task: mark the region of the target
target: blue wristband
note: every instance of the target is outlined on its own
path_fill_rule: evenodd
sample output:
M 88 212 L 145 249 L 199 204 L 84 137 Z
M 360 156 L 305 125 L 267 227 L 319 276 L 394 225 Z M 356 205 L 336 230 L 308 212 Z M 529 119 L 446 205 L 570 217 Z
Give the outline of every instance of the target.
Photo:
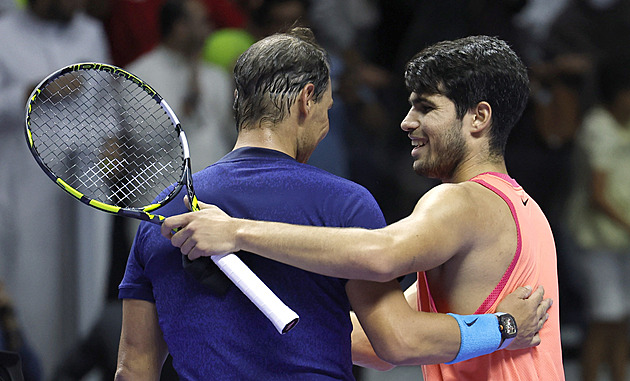
M 449 313 L 449 315 L 455 318 L 460 328 L 460 335 L 461 339 L 460 348 L 456 358 L 447 364 L 451 364 L 494 352 L 498 349 L 501 343 L 501 334 L 499 329 L 497 317 L 493 314 L 464 315 L 460 315 Z

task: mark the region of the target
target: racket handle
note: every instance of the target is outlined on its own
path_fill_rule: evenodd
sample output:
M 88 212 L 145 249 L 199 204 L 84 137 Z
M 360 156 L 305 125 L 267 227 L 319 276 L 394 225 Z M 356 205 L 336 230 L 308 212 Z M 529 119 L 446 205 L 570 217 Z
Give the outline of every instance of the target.
M 210 257 L 215 263 L 226 275 L 265 315 L 272 323 L 276 329 L 280 334 L 284 334 L 291 330 L 299 321 L 299 316 L 287 306 L 241 261 L 239 257 L 234 254 L 224 254 Z

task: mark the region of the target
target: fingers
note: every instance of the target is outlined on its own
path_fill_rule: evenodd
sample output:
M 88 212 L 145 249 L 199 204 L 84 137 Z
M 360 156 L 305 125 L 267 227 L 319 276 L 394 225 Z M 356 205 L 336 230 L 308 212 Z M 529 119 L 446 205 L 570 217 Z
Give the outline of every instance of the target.
M 189 250 L 187 255 L 190 260 L 195 260 L 201 257 L 200 252 L 199 250 L 195 250 L 195 248 L 194 246 Z
M 518 287 L 512 294 L 516 296 L 521 299 L 526 299 L 531 296 L 532 291 L 532 287 L 528 285 L 522 287 Z
M 198 258 L 199 258 L 199 254 L 195 254 L 195 243 L 190 240 L 188 240 L 181 245 L 183 246 L 180 246 L 180 250 L 183 255 L 187 255 L 190 260 L 194 260 Z
M 544 287 L 541 285 L 537 287 L 537 288 L 532 294 L 529 298 L 530 299 L 532 299 L 538 302 L 539 303 L 543 300 L 544 294 Z
M 542 318 L 539 320 L 537 328 L 537 332 L 539 332 L 543 327 L 546 322 L 549 318 L 549 314 L 544 314 Z
M 212 207 L 213 207 L 213 205 L 207 204 L 200 201 L 198 201 L 199 208 L 202 210 L 204 209 L 208 209 Z
M 542 328 L 544 324 L 549 318 L 549 313 L 547 312 L 552 305 L 553 303 L 552 299 L 544 299 L 539 305 L 537 312 L 540 317 L 538 324 L 537 330 L 540 331 Z
M 544 287 L 539 286 L 534 290 L 530 287 L 520 287 L 506 297 L 497 310 L 500 311 L 505 308 L 516 317 L 519 330 L 519 334 L 517 338 L 507 349 L 514 350 L 526 348 L 539 345 L 541 341 L 539 333 L 549 318 L 548 311 L 552 304 L 552 300 L 548 298 L 544 299 Z M 517 299 L 508 300 L 508 297 Z
M 209 204 L 203 203 L 202 201 L 198 200 L 197 201 L 198 205 L 200 210 L 207 209 L 211 207 L 211 205 Z M 185 205 L 188 210 L 191 210 L 189 197 L 185 195 L 183 200 Z
M 175 232 L 189 224 L 194 218 L 189 212 L 167 218 L 163 221 L 161 229 L 161 235 L 170 240 L 173 236 L 173 232 Z M 200 210 L 209 209 L 215 209 L 218 211 L 220 211 L 216 206 L 198 201 L 198 205 Z M 189 200 L 186 195 L 183 200 L 187 208 L 190 208 Z
M 187 254 L 187 250 L 185 253 L 184 250 L 185 250 L 184 245 L 187 239 L 186 232 L 184 231 L 178 231 L 178 232 L 171 236 L 171 243 L 173 246 L 181 248 L 183 254 Z
M 532 338 L 531 342 L 531 346 L 536 346 L 540 345 L 541 341 L 540 335 L 538 333 Z
M 174 231 L 177 231 L 184 226 L 188 224 L 189 220 L 188 213 L 182 214 L 166 218 L 162 223 L 161 230 L 161 234 L 166 238 L 171 239 Z
M 553 304 L 553 300 L 549 298 L 544 300 L 539 304 L 539 310 L 542 310 L 543 312 L 547 312 L 551 307 Z
M 174 247 L 178 247 L 183 255 L 187 255 L 190 260 L 195 260 L 200 256 L 200 252 L 195 249 L 197 241 L 193 239 L 190 232 L 186 230 L 181 230 L 171 236 L 171 243 Z

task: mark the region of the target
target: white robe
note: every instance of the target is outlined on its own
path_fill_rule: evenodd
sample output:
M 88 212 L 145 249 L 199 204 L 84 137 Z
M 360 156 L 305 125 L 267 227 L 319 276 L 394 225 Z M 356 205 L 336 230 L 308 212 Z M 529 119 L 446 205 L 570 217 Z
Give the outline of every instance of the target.
M 38 82 L 54 70 L 69 64 L 84 61 L 108 62 L 109 58 L 106 36 L 100 23 L 82 14 L 77 14 L 67 26 L 39 19 L 27 11 L 15 10 L 3 13 L 0 17 L 0 215 L 5 226 L 0 231 L 0 277 L 5 283 L 15 303 L 20 323 L 28 340 L 41 358 L 46 378 L 67 347 L 88 329 L 102 308 L 108 261 L 111 217 L 79 203 L 59 189 L 39 168 L 27 148 L 24 131 L 25 104 L 28 94 Z

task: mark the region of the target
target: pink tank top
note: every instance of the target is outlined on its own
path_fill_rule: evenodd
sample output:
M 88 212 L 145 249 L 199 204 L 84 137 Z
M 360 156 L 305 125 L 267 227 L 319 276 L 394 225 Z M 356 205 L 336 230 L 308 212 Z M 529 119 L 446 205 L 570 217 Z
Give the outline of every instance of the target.
M 449 380 L 491 380 L 504 381 L 521 380 L 526 381 L 541 380 L 552 381 L 565 379 L 561 351 L 556 251 L 553 236 L 547 220 L 537 203 L 512 179 L 508 175 L 496 173 L 483 173 L 470 180 L 481 184 L 501 197 L 509 207 L 517 227 L 517 248 L 512 262 L 495 288 L 479 307 L 475 314 L 494 313 L 500 300 L 520 286 L 529 285 L 536 287 L 542 284 L 545 290 L 545 298 L 552 298 L 554 303 L 548 312 L 550 316 L 540 333 L 542 342 L 539 346 L 515 351 L 503 350 L 451 365 L 440 364 L 422 366 L 424 381 Z M 437 311 L 424 273 L 418 273 L 418 304 L 421 311 L 449 313 L 458 311 Z

